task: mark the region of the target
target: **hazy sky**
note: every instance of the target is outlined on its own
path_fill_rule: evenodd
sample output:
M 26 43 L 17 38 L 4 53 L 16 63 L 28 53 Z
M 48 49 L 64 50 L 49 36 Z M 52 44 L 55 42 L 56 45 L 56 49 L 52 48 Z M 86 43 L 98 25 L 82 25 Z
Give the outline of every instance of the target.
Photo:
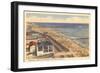
M 90 18 L 90 14 L 78 13 L 58 13 L 50 12 L 52 13 L 48 12 L 25 12 L 25 21 L 28 22 L 57 22 L 70 23 L 88 23 L 89 25 Z

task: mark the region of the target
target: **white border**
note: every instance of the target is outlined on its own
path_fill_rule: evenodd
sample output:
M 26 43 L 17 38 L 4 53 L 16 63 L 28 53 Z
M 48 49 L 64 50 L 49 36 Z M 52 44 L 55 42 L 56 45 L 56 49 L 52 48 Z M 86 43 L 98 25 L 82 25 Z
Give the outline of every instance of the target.
M 37 6 L 31 6 L 19 5 L 18 8 L 19 9 L 18 12 L 19 10 L 18 15 L 18 22 L 19 20 L 18 24 L 19 28 L 18 26 L 19 31 L 18 34 L 19 34 L 18 38 L 19 36 L 18 41 L 19 41 L 18 44 L 19 45 L 18 48 L 18 68 L 28 68 L 43 67 L 58 66 L 62 66 L 66 65 L 67 66 L 74 65 L 78 65 L 91 64 L 95 64 L 95 44 L 94 46 L 95 42 L 95 11 L 92 9 L 87 9 L 71 8 L 67 8 L 53 7 Z M 91 21 L 89 22 L 92 22 L 88 25 L 90 25 L 89 28 L 90 26 L 89 30 L 90 36 L 90 41 L 89 39 L 90 43 L 90 50 L 91 48 L 90 53 L 90 58 L 86 59 L 81 59 L 83 60 L 79 59 L 74 59 L 74 62 L 73 59 L 58 60 L 54 60 L 40 61 L 27 62 L 23 62 L 23 55 L 24 57 L 23 52 L 23 45 L 22 47 L 23 43 L 23 28 L 24 30 L 23 25 L 23 12 L 24 10 L 39 11 L 46 11 L 61 12 L 68 12 L 83 13 L 90 13 L 91 15 Z

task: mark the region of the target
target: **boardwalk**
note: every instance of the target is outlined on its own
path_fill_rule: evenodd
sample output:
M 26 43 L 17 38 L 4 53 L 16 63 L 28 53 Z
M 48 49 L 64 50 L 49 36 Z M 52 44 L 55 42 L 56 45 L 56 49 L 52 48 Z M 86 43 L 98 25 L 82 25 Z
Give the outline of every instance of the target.
M 68 52 L 69 50 L 63 46 L 54 39 L 52 37 L 48 36 L 49 40 L 51 41 L 55 48 L 55 52 Z

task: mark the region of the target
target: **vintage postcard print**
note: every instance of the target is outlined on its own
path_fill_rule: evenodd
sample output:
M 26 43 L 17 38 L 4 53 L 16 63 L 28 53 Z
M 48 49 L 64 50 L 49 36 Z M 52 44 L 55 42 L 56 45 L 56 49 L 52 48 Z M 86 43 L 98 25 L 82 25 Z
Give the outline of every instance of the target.
M 54 12 L 32 11 L 24 11 L 24 38 L 25 36 L 24 41 L 25 48 L 24 53 L 24 61 L 45 60 L 59 59 L 68 58 L 73 58 L 80 57 L 80 58 L 84 57 L 88 57 L 90 56 L 89 51 L 90 51 L 89 44 L 89 30 L 90 18 L 90 14 L 88 13 L 80 13 L 64 12 L 66 13 L 60 12 Z
M 12 2 L 11 5 L 11 70 L 14 71 L 23 71 L 38 70 L 57 69 L 69 68 L 86 67 L 92 67 L 97 66 L 97 7 L 95 6 L 90 6 L 72 5 L 56 4 L 42 3 L 22 2 Z

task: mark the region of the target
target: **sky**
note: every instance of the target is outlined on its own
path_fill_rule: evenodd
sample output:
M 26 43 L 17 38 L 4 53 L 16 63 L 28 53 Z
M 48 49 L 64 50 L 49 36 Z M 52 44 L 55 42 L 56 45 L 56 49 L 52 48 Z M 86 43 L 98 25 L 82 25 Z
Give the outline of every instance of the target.
M 84 23 L 89 24 L 90 18 L 90 14 L 86 13 L 88 14 L 84 13 L 70 13 L 72 12 L 69 13 L 65 12 L 67 13 L 63 12 L 65 13 L 60 12 L 54 13 L 56 12 L 33 12 L 25 11 L 25 21 L 28 22 L 49 22 L 62 23 Z

